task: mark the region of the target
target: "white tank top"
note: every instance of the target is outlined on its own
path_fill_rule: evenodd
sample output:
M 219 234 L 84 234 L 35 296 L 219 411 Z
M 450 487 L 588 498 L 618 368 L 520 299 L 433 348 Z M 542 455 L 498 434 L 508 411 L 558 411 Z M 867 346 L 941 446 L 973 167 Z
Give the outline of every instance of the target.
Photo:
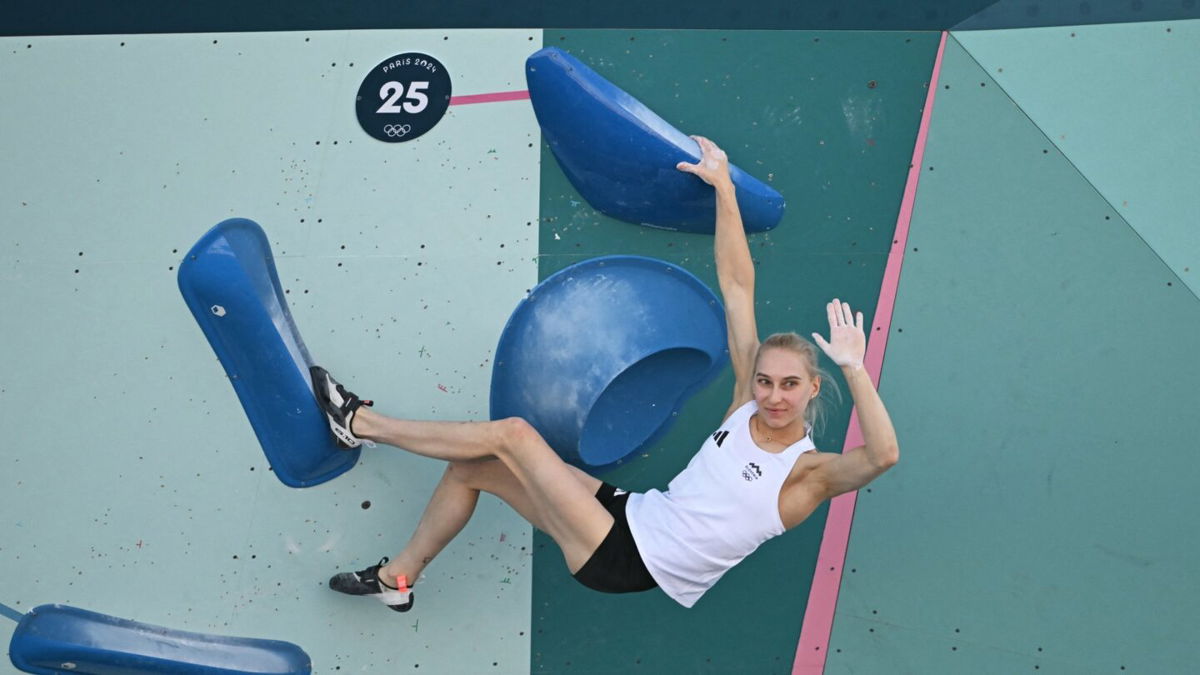
M 810 433 L 780 453 L 770 453 L 758 447 L 750 435 L 749 420 L 757 410 L 757 402 L 751 401 L 736 410 L 706 442 L 684 470 L 671 481 L 666 492 L 656 490 L 631 494 L 626 505 L 627 520 L 640 554 L 650 574 L 669 597 L 689 608 L 729 570 L 769 539 L 785 532 L 778 508 L 779 493 L 798 456 L 815 448 Z

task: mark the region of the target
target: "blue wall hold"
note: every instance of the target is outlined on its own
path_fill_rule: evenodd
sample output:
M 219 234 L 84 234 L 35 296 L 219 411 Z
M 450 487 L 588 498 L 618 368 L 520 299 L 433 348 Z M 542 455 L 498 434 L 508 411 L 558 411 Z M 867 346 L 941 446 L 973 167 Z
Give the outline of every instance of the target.
M 526 75 L 533 108 L 546 141 L 570 182 L 594 208 L 612 217 L 637 224 L 673 230 L 713 234 L 715 222 L 715 197 L 713 189 L 694 176 L 680 172 L 675 167 L 680 160 L 695 164 L 700 158 L 699 145 L 637 100 L 565 52 L 550 46 L 531 55 L 526 61 Z M 784 199 L 777 191 L 733 165 L 731 171 L 746 232 L 760 232 L 775 228 L 784 212 Z
M 243 219 L 230 219 L 217 224 L 196 243 L 179 266 L 178 283 L 184 298 L 224 368 L 276 476 L 290 487 L 309 487 L 329 480 L 354 467 L 361 450 L 339 450 L 312 392 L 308 368 L 313 364 L 288 308 L 265 233 L 256 223 Z
M 720 373 L 728 358 L 724 310 L 719 300 L 705 284 L 681 267 L 657 259 L 633 256 L 606 256 L 577 263 L 545 279 L 516 307 L 502 333 L 497 349 L 491 389 L 491 419 L 517 416 L 526 419 L 566 461 L 581 467 L 606 467 L 650 444 L 665 432 L 681 404 Z
M 15 628 L 9 647 L 11 662 L 20 670 L 41 675 L 54 675 L 63 673 L 208 675 L 254 673 L 263 675 L 311 673 L 311 659 L 298 645 L 282 641 L 219 636 L 173 630 L 63 605 L 41 605 L 28 612 Z

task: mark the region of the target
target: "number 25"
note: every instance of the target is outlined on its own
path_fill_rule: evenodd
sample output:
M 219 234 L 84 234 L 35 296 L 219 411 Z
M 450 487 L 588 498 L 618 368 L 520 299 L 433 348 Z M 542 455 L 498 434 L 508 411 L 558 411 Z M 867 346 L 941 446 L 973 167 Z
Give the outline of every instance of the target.
M 386 83 L 381 87 L 380 98 L 385 100 L 376 113 L 399 113 L 403 112 L 418 113 L 425 109 L 428 104 L 428 98 L 423 90 L 427 89 L 430 83 L 425 81 L 419 82 L 413 82 L 409 85 L 407 96 L 401 106 L 398 101 L 404 94 L 404 86 L 401 82 L 392 81 Z

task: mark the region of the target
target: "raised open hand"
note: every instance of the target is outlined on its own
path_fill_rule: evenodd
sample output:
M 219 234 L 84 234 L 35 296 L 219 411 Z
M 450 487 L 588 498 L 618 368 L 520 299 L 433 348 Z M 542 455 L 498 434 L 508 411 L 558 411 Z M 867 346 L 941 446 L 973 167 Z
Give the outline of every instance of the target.
M 706 137 L 694 135 L 690 137 L 699 144 L 701 152 L 701 160 L 695 164 L 684 162 L 679 162 L 676 167 L 678 170 L 696 175 L 707 184 L 716 186 L 720 183 L 730 181 L 727 153 Z
M 866 339 L 863 328 L 863 315 L 861 311 L 854 315 L 848 303 L 842 303 L 839 299 L 835 299 L 826 305 L 831 333 L 830 340 L 826 341 L 820 334 L 813 333 L 814 341 L 834 363 L 842 367 L 862 367 L 865 354 Z

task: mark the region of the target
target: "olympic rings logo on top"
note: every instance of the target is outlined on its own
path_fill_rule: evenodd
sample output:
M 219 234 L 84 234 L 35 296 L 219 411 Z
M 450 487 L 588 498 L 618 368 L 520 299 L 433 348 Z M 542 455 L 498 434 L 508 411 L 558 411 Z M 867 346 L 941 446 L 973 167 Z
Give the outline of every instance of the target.
M 388 124 L 383 127 L 383 131 L 387 136 L 395 138 L 397 137 L 401 137 L 407 134 L 411 131 L 411 125 L 407 124 Z

